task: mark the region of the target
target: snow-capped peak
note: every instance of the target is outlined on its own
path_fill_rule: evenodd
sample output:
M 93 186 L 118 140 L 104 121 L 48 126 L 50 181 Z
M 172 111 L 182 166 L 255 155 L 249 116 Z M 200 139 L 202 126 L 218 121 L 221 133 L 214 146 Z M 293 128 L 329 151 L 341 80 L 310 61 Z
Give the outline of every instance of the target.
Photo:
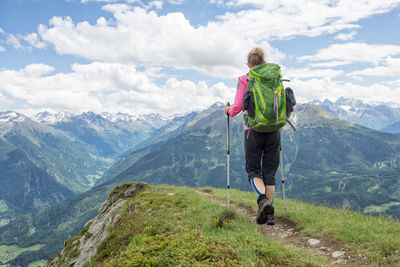
M 131 115 L 132 114 L 118 112 L 117 114 L 107 112 L 103 112 L 102 114 L 101 112 L 101 116 L 106 119 L 113 122 L 132 122 L 136 120 L 135 116 Z
M 372 102 L 365 103 L 359 99 L 341 97 L 334 102 L 327 100 L 325 100 L 319 104 L 324 110 L 341 119 L 354 123 L 360 124 L 366 127 L 378 130 L 382 129 L 400 120 L 400 104 L 394 103 Z
M 0 112 L 0 123 L 3 122 L 19 122 L 24 121 L 27 117 L 23 115 L 13 111 L 7 111 L 5 112 Z
M 71 116 L 73 116 L 73 115 L 67 112 L 59 112 L 54 114 L 46 111 L 42 112 L 41 112 L 31 117 L 32 120 L 38 122 L 38 123 L 53 124 L 62 121 L 68 121 Z

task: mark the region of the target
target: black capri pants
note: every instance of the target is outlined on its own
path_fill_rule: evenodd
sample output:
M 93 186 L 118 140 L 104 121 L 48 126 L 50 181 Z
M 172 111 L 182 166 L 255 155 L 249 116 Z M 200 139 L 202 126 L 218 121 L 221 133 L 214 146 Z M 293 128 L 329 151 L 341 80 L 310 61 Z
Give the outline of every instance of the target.
M 279 130 L 275 132 L 268 133 L 264 133 L 256 132 L 252 130 L 245 130 L 244 138 L 244 142 L 246 162 L 246 171 L 248 174 L 249 183 L 251 178 L 257 177 L 263 179 L 265 185 L 275 185 L 275 175 L 279 166 L 280 154 L 280 141 L 281 131 Z

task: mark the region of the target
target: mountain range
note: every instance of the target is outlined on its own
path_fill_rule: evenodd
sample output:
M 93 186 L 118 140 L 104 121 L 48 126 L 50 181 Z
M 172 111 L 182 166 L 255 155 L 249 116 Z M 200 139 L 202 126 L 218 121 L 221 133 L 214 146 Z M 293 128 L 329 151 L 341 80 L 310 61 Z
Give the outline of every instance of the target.
M 324 109 L 324 110 L 340 119 L 365 126 L 366 127 L 377 130 L 393 133 L 400 133 L 400 129 L 398 125 L 400 124 L 400 105 L 393 103 L 375 103 L 367 104 L 358 99 L 341 97 L 334 102 L 327 99 L 323 101 L 317 100 L 310 101 L 309 103 L 318 105 Z
M 191 114 L 169 122 L 142 145 L 116 162 L 102 179 L 102 183 L 84 193 L 58 203 L 49 208 L 38 213 L 22 217 L 5 226 L 0 228 L 0 245 L 17 245 L 21 247 L 31 247 L 39 243 L 43 245 L 39 250 L 21 253 L 16 259 L 20 260 L 30 260 L 45 259 L 60 249 L 67 236 L 76 234 L 86 221 L 96 215 L 98 209 L 112 188 L 124 182 L 140 180 L 155 184 L 185 185 L 193 187 L 212 186 L 222 188 L 226 187 L 226 127 L 227 119 L 222 111 L 224 104 L 217 103 L 205 111 Z M 381 132 L 338 119 L 316 105 L 305 104 L 297 106 L 292 118 L 297 128 L 296 133 L 286 126 L 283 131 L 282 141 L 287 197 L 336 206 L 371 214 L 387 214 L 396 218 L 400 218 L 400 135 Z M 246 190 L 250 190 L 244 169 L 243 138 L 243 123 L 241 117 L 231 119 L 231 153 L 230 161 L 231 187 Z M 280 194 L 278 171 L 278 195 Z
M 0 189 L 0 225 L 6 224 L 11 220 L 21 215 L 33 212 L 49 207 L 57 202 L 89 189 L 96 183 L 113 161 L 131 149 L 138 143 L 146 138 L 156 129 L 164 125 L 169 121 L 156 114 L 135 116 L 121 113 L 114 114 L 108 113 L 96 114 L 92 112 L 88 112 L 76 115 L 65 112 L 54 114 L 47 112 L 42 112 L 30 117 L 11 111 L 6 112 L 0 112 L 0 180 L 2 185 Z
M 32 117 L 33 120 L 38 122 L 63 131 L 94 147 L 102 156 L 116 158 L 127 151 L 134 148 L 135 145 L 148 138 L 149 134 L 168 123 L 170 119 L 163 119 L 159 114 L 139 115 L 132 115 L 125 113 L 118 113 L 114 114 L 105 112 L 98 114 L 91 112 L 85 112 L 79 115 L 75 115 L 64 112 L 54 114 L 47 112 L 43 112 L 37 114 Z

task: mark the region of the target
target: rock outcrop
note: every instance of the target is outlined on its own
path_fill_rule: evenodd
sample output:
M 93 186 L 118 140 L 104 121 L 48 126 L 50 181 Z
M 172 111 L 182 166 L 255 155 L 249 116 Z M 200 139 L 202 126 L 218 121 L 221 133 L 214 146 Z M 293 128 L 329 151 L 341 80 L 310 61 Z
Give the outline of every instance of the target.
M 110 194 L 109 198 L 102 205 L 97 216 L 93 219 L 86 223 L 82 230 L 77 237 L 68 239 L 65 243 L 64 249 L 59 253 L 52 257 L 45 266 L 49 267 L 62 266 L 85 266 L 96 253 L 97 252 L 97 248 L 101 243 L 109 234 L 108 229 L 119 219 L 121 214 L 120 211 L 122 207 L 128 200 L 128 199 L 133 197 L 140 191 L 146 188 L 149 185 L 140 182 L 140 183 L 122 185 L 114 189 Z

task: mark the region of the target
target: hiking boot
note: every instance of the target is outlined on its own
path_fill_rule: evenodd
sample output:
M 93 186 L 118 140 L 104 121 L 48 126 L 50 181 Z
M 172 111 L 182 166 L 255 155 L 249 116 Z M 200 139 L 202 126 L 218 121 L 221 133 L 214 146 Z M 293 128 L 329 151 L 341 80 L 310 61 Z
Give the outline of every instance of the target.
M 274 207 L 270 205 L 270 209 L 267 212 L 266 217 L 266 221 L 267 225 L 275 225 L 274 211 Z
M 263 224 L 267 222 L 267 215 L 268 211 L 270 211 L 271 206 L 268 202 L 267 199 L 261 199 L 258 203 L 259 208 L 257 212 L 256 222 L 259 224 Z

